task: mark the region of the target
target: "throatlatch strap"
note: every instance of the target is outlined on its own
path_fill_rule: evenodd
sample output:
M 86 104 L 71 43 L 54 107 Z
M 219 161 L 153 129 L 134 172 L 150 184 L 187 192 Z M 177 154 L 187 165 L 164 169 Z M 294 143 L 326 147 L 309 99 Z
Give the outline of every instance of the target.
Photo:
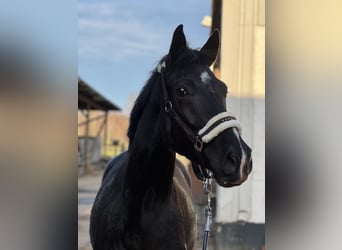
M 196 176 L 200 181 L 203 181 L 207 178 L 209 178 L 209 176 L 206 169 L 201 165 L 196 163 L 192 162 L 193 169 Z

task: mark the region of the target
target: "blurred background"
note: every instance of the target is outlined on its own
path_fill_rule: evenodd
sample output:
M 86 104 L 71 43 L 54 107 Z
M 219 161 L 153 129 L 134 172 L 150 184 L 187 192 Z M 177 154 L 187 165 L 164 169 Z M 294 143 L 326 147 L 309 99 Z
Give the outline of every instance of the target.
M 124 148 L 124 139 L 113 135 L 123 129 L 132 103 L 158 60 L 167 52 L 173 29 L 182 22 L 191 47 L 200 47 L 216 24 L 214 1 L 150 2 L 128 1 L 2 0 L 0 6 L 0 249 L 12 250 L 23 249 L 66 249 L 87 248 L 88 213 L 95 195 L 104 162 Z M 247 227 L 256 226 L 254 234 L 258 240 L 265 225 L 266 249 L 295 249 L 302 250 L 341 249 L 342 207 L 341 184 L 342 108 L 342 3 L 338 0 L 267 1 L 223 0 L 221 4 L 221 20 L 222 44 L 220 65 L 215 65 L 214 72 L 229 85 L 228 107 L 237 114 L 243 125 L 243 135 L 254 151 L 253 156 L 258 162 L 248 183 L 239 189 L 216 189 L 215 230 L 211 239 L 211 246 L 219 247 L 221 243 L 248 247 L 244 242 L 256 242 L 244 237 L 251 234 Z M 82 85 L 101 105 L 90 111 L 80 110 L 77 101 Z M 263 124 L 263 70 L 265 74 L 266 114 L 265 130 L 257 128 Z M 84 137 L 89 137 L 87 159 L 91 159 L 93 144 L 97 151 L 97 161 L 85 160 Z M 263 216 L 264 212 L 263 199 L 263 159 L 265 155 L 266 226 Z M 199 216 L 203 212 L 201 205 L 201 191 L 195 193 Z M 131 19 L 136 20 L 134 25 L 120 30 Z M 100 126 L 107 116 L 107 136 L 104 136 L 105 125 Z M 85 132 L 87 115 L 92 121 L 88 123 L 88 136 Z M 110 118 L 116 111 L 121 118 Z M 124 39 L 127 29 L 133 33 Z M 264 52 L 266 64 L 260 63 Z M 265 138 L 265 154 L 261 145 Z M 247 208 L 245 213 L 241 213 L 241 208 Z M 265 18 L 267 23 L 266 34 L 264 23 Z M 96 7 L 97 3 L 107 7 Z M 142 54 L 136 58 L 137 50 Z M 124 49 L 125 43 L 130 49 Z
M 145 1 L 82 1 L 78 5 L 78 31 L 79 35 L 78 62 L 79 75 L 78 84 L 78 171 L 79 175 L 78 190 L 79 249 L 89 249 L 89 220 L 90 210 L 100 183 L 104 168 L 109 159 L 128 149 L 127 131 L 130 111 L 138 94 L 156 64 L 168 51 L 174 29 L 180 24 L 184 24 L 184 31 L 191 48 L 200 48 L 214 29 L 219 29 L 221 34 L 221 46 L 219 56 L 212 68 L 217 77 L 227 84 L 229 91 L 227 101 L 228 111 L 235 113 L 242 124 L 243 137 L 253 150 L 253 171 L 247 182 L 240 187 L 226 189 L 218 186 L 214 188 L 214 222 L 210 242 L 210 249 L 260 249 L 264 246 L 265 218 L 265 52 L 265 0 L 241 1 L 204 0 L 198 1 L 169 1 L 165 2 Z M 188 168 L 192 176 L 192 186 L 198 217 L 198 236 L 197 249 L 201 249 L 205 215 L 206 196 L 202 193 L 202 184 L 197 180 L 187 159 L 178 156 Z

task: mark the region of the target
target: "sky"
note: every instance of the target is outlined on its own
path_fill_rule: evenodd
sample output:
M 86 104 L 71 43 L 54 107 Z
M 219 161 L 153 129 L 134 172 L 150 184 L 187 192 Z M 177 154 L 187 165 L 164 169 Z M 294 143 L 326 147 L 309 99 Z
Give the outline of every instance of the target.
M 78 75 L 93 88 L 109 100 L 120 107 L 125 112 L 129 112 L 129 100 L 137 96 L 156 64 L 168 51 L 174 29 L 180 24 L 184 25 L 184 31 L 190 47 L 199 48 L 205 43 L 209 34 L 209 29 L 200 25 L 203 17 L 211 14 L 211 0 L 174 0 L 170 1 L 140 0 L 79 0 L 78 9 Z

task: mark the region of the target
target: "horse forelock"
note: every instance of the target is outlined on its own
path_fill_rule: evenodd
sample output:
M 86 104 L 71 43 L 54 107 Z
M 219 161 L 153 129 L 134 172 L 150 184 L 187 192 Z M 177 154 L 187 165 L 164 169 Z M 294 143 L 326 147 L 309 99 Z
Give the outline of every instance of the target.
M 184 48 L 181 53 L 177 54 L 174 58 L 171 58 L 170 63 L 171 68 L 180 68 L 187 67 L 199 64 L 204 62 L 203 56 L 199 50 L 192 49 L 188 48 Z

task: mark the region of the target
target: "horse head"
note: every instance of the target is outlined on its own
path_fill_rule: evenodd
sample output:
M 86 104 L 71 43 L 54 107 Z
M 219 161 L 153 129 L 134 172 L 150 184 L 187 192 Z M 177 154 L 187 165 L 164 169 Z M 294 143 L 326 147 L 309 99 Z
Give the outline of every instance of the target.
M 240 134 L 240 125 L 234 116 L 227 112 L 226 105 L 227 86 L 214 75 L 209 67 L 215 61 L 219 47 L 219 34 L 216 30 L 209 38 L 200 50 L 190 49 L 187 44 L 182 25 L 179 25 L 174 32 L 168 55 L 161 60 L 157 70 L 160 74 L 162 79 L 166 126 L 168 140 L 173 150 L 185 156 L 193 162 L 193 166 L 199 165 L 211 172 L 219 185 L 225 187 L 238 186 L 246 180 L 252 168 L 251 149 L 244 141 Z

